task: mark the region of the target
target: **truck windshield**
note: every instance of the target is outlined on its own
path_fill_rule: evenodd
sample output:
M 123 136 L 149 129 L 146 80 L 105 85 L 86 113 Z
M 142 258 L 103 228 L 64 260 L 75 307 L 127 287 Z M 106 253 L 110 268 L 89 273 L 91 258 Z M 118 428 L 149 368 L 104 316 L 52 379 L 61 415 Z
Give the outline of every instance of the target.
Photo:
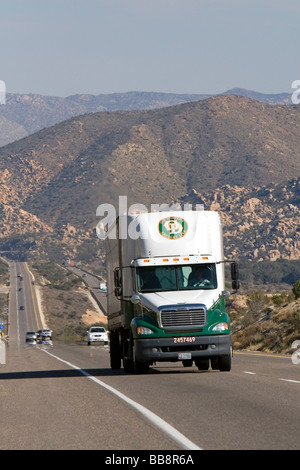
M 185 265 L 137 267 L 137 287 L 139 292 L 163 291 L 182 290 L 204 290 L 217 288 L 216 268 L 214 263 L 209 263 L 207 264 Z

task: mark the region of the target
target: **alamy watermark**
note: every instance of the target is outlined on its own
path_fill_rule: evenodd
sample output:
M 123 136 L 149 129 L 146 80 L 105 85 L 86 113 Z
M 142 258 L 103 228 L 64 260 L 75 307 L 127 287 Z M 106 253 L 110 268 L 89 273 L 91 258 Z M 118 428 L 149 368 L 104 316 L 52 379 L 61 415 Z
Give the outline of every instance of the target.
M 97 225 L 96 230 L 97 237 L 102 240 L 107 238 L 114 239 L 117 237 L 115 222 L 118 216 L 126 214 L 130 216 L 149 212 L 147 208 L 144 204 L 137 203 L 133 204 L 128 208 L 128 203 L 127 196 L 119 196 L 119 209 L 117 211 L 113 204 L 106 203 L 102 204 L 97 207 L 96 214 L 97 217 L 103 217 Z M 167 238 L 175 239 L 184 236 L 186 229 L 184 220 L 179 217 L 173 216 L 172 217 L 163 219 L 161 229 L 161 234 Z M 119 238 L 124 239 L 128 237 L 132 239 L 147 238 L 147 233 L 142 234 L 139 230 L 139 225 L 136 219 L 134 218 L 129 224 L 130 225 L 120 223 L 119 230 Z M 190 211 L 194 208 L 192 204 L 184 204 L 183 208 L 178 202 L 171 205 L 167 204 L 151 204 L 151 208 L 150 212 L 186 211 Z M 195 204 L 195 211 L 203 211 L 205 205 L 201 204 Z
M 0 80 L 0 104 L 6 104 L 6 85 L 4 81 L 2 80 Z
M 297 340 L 292 343 L 292 349 L 296 349 L 296 350 L 292 355 L 292 363 L 295 365 L 299 365 L 300 363 L 300 340 Z
M 292 95 L 291 99 L 293 104 L 299 104 L 300 102 L 300 80 L 294 80 L 292 83 L 291 88 L 296 90 L 292 93 Z

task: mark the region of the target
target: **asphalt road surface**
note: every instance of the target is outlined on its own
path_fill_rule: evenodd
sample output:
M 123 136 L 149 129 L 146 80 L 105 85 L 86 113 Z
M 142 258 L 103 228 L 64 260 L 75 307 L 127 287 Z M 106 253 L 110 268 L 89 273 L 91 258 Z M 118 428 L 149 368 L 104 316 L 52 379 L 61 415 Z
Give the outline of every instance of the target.
M 64 345 L 59 344 L 30 346 L 25 344 L 25 332 L 29 329 L 37 329 L 39 320 L 30 277 L 24 266 L 13 265 L 12 272 L 10 314 L 10 340 L 6 352 L 6 364 L 0 365 L 0 449 L 95 449 L 119 451 L 126 450 L 161 450 L 174 451 L 224 449 L 300 449 L 299 421 L 300 411 L 300 366 L 292 363 L 291 357 L 258 353 L 234 352 L 232 372 L 209 371 L 200 373 L 196 367 L 183 368 L 180 363 L 166 363 L 152 367 L 148 375 L 132 375 L 110 369 L 108 346 Z M 16 272 L 24 268 L 22 281 L 17 280 Z M 18 310 L 21 300 L 24 304 L 24 310 Z M 26 290 L 18 291 L 21 282 Z

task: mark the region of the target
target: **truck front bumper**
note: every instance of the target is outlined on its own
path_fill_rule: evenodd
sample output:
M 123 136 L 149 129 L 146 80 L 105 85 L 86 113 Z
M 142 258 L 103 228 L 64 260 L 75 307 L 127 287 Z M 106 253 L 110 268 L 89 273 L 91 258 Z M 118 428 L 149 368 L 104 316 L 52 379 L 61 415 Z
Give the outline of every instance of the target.
M 161 338 L 135 339 L 134 342 L 136 361 L 143 362 L 151 361 L 155 362 L 172 361 L 179 361 L 189 357 L 193 360 L 200 358 L 208 358 L 210 359 L 221 356 L 226 356 L 231 354 L 231 337 L 230 333 L 225 335 L 194 336 L 192 342 L 186 342 L 179 337 L 165 338 Z

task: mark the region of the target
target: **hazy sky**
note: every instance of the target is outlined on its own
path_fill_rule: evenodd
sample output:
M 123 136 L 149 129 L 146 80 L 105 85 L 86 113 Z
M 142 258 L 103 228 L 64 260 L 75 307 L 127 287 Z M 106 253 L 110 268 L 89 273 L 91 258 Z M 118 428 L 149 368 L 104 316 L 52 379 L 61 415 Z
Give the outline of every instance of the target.
M 132 91 L 148 91 L 182 93 L 219 93 L 236 86 L 266 93 L 292 92 L 291 82 L 300 78 L 300 0 L 0 0 L 0 29 L 1 51 L 0 80 L 5 80 L 7 92 L 65 96 L 80 93 L 96 94 Z

